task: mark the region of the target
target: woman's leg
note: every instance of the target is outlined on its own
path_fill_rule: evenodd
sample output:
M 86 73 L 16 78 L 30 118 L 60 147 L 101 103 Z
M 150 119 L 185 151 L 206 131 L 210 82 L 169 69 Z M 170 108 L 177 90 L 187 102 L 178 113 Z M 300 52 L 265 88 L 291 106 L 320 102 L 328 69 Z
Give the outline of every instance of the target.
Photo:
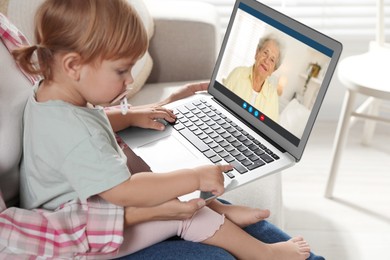
M 140 260 L 175 259 L 198 260 L 200 259 L 205 260 L 232 260 L 236 258 L 225 250 L 218 247 L 193 242 L 185 241 L 177 237 L 175 237 L 139 251 L 133 254 L 122 257 L 120 260 Z M 244 228 L 247 233 L 260 240 L 266 243 L 275 243 L 283 241 L 287 241 L 291 237 L 274 225 L 266 221 L 262 221 Z M 313 260 L 321 260 L 325 258 L 311 254 L 308 259 Z
M 274 226 L 268 226 L 268 232 L 261 233 L 267 226 L 260 223 L 248 227 L 251 232 L 259 237 L 255 237 L 250 236 L 240 228 L 228 220 L 218 229 L 214 229 L 210 234 L 210 228 L 205 227 L 205 223 L 210 223 L 210 214 L 196 214 L 196 217 L 192 220 L 188 226 L 184 225 L 178 231 L 176 226 L 173 231 L 165 236 L 172 236 L 174 231 L 184 236 L 183 237 L 192 241 L 200 241 L 223 248 L 225 248 L 237 256 L 241 258 L 278 259 L 304 259 L 303 256 L 308 252 L 306 242 L 298 239 L 291 240 L 283 243 L 276 243 L 271 245 L 260 242 L 261 240 L 278 242 L 278 238 L 283 241 L 290 238 Z M 137 250 L 156 243 L 162 240 L 161 231 L 157 226 L 152 228 L 147 232 L 130 232 L 135 238 L 134 243 L 124 243 L 124 247 L 129 246 L 138 248 Z M 146 239 L 141 236 L 148 234 L 158 235 L 159 239 L 151 241 L 146 235 Z M 217 214 L 206 207 L 200 211 L 210 212 L 211 216 Z M 154 252 L 153 247 L 148 250 L 144 250 L 139 254 Z M 276 229 L 276 235 L 272 236 L 271 229 Z M 141 241 L 142 246 L 137 246 L 137 241 Z M 218 249 L 218 251 L 226 255 L 225 251 Z M 205 239 L 204 236 L 205 234 L 212 237 Z M 263 233 L 266 237 L 261 237 Z M 212 246 L 207 248 L 212 250 Z M 247 255 L 253 252 L 253 255 Z M 160 232 L 155 232 L 157 230 Z M 139 233 L 139 235 L 134 234 Z
M 192 260 L 236 260 L 233 256 L 225 250 L 218 247 L 207 245 L 200 243 L 185 241 L 181 239 L 176 237 L 175 239 L 169 239 L 134 253 L 123 257 L 118 259 L 123 260 L 158 260 L 162 259 L 171 260 L 181 259 Z

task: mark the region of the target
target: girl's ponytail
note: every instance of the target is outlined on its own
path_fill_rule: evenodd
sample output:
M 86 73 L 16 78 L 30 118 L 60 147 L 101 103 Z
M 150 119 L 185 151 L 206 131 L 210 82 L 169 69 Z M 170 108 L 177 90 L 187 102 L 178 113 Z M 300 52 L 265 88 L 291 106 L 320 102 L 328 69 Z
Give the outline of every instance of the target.
M 41 76 L 48 79 L 50 78 L 50 66 L 52 59 L 52 55 L 51 51 L 47 47 L 39 45 L 34 45 L 32 46 L 28 46 L 22 47 L 11 52 L 14 58 L 18 64 L 26 73 L 34 75 Z

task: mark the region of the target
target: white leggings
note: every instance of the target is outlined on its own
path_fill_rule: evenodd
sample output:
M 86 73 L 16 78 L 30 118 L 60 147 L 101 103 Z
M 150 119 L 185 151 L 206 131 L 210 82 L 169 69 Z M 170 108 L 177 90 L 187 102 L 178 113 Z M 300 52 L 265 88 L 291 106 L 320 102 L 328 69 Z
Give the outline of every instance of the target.
M 214 211 L 207 207 L 204 207 L 196 212 L 190 219 L 184 220 L 155 221 L 138 224 L 124 229 L 124 240 L 119 252 L 118 257 L 130 254 L 167 239 L 176 235 L 187 241 L 200 242 L 212 237 L 224 222 L 224 216 Z

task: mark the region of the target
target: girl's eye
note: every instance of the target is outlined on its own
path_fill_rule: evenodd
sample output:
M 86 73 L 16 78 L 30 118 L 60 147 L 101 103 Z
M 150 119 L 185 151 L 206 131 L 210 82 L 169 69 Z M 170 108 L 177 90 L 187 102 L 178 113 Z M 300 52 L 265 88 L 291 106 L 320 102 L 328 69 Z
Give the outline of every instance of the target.
M 126 74 L 129 70 L 125 69 L 127 70 L 117 70 L 118 75 L 122 75 Z

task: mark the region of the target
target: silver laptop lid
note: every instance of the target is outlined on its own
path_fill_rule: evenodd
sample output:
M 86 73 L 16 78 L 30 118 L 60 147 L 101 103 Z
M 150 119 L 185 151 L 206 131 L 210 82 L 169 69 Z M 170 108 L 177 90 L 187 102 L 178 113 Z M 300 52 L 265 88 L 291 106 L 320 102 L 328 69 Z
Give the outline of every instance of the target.
M 341 43 L 255 0 L 237 0 L 232 13 L 212 77 L 209 88 L 209 93 L 220 103 L 242 119 L 241 120 L 279 148 L 288 152 L 299 162 L 322 103 L 342 50 Z

